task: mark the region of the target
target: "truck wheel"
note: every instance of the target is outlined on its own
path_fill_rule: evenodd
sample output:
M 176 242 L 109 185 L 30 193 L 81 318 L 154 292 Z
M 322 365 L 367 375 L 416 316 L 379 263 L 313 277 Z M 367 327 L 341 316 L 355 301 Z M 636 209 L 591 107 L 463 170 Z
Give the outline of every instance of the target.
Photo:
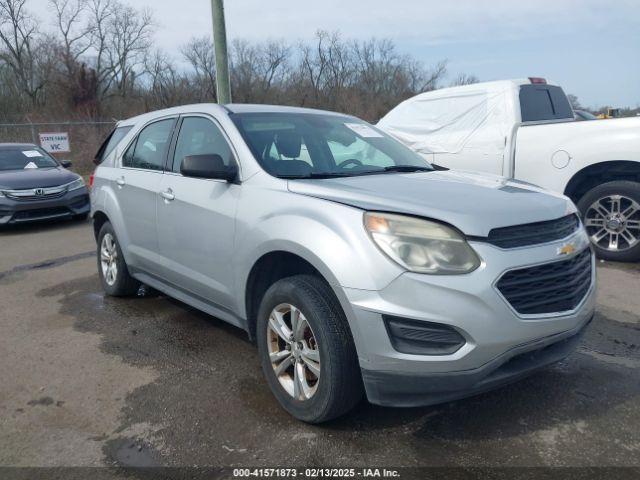
M 320 279 L 309 275 L 299 275 L 280 280 L 270 287 L 262 300 L 257 321 L 257 339 L 262 368 L 270 388 L 282 407 L 297 419 L 310 423 L 320 423 L 337 417 L 351 410 L 362 399 L 363 391 L 361 375 L 354 343 L 344 314 L 330 287 Z
M 580 200 L 577 205 L 582 215 L 584 224 L 598 257 L 607 260 L 624 262 L 640 260 L 640 183 L 628 181 L 612 181 L 600 185 L 587 192 Z
M 121 250 L 114 230 L 112 226 L 109 222 L 105 222 L 98 235 L 97 256 L 98 271 L 102 285 L 107 295 L 114 296 L 130 296 L 136 294 L 140 286 L 140 282 L 130 276 L 124 257 Z

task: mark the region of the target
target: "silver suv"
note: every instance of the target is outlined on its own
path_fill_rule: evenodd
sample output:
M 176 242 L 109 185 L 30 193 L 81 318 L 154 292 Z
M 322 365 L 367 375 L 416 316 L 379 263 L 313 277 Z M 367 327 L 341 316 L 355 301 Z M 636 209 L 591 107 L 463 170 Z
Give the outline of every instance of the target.
M 595 267 L 588 239 L 571 200 L 520 182 L 445 169 L 429 163 L 380 130 L 352 116 L 305 109 L 267 106 L 202 104 L 158 111 L 120 122 L 100 152 L 91 190 L 93 220 L 98 247 L 98 272 L 107 295 L 133 295 L 143 283 L 245 330 L 257 344 L 266 381 L 280 404 L 295 417 L 307 422 L 323 422 L 349 411 L 365 394 L 371 403 L 392 406 L 428 405 L 476 394 L 520 378 L 569 354 L 594 313 Z

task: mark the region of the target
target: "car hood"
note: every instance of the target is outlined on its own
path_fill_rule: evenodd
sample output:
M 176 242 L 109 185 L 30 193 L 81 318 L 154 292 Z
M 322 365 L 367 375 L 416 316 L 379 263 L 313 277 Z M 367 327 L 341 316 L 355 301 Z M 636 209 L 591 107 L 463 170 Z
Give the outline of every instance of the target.
M 54 167 L 52 168 L 46 168 L 0 171 L 0 189 L 10 190 L 11 189 L 23 189 L 52 187 L 62 185 L 73 181 L 78 178 L 78 175 L 61 167 Z
M 449 170 L 401 174 L 382 174 L 318 180 L 290 180 L 288 184 L 291 192 L 337 202 L 366 210 L 374 210 L 409 214 L 433 219 L 448 223 L 470 236 L 486 237 L 493 228 L 544 221 L 559 218 L 575 211 L 575 207 L 571 201 L 562 195 L 551 193 L 533 185 L 496 176 Z

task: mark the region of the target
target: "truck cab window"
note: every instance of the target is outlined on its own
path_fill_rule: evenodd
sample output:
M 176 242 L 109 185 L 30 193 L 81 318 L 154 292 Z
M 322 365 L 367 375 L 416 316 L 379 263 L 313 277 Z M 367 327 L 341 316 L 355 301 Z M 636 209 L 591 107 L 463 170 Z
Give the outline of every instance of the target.
M 520 87 L 520 96 L 519 94 L 522 121 L 527 122 L 568 119 L 572 121 L 574 117 L 573 112 L 566 96 L 560 87 L 549 85 L 524 85 Z

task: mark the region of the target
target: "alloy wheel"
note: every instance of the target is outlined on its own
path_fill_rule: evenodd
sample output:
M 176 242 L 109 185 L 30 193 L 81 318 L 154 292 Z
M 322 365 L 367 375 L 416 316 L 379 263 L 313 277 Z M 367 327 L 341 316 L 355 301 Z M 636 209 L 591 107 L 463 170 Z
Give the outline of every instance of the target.
M 115 238 L 110 233 L 106 233 L 103 237 L 100 250 L 100 259 L 102 274 L 105 281 L 109 286 L 113 286 L 117 279 L 118 270 L 117 261 L 118 254 L 117 251 Z
M 270 314 L 267 330 L 267 344 L 270 361 L 279 383 L 290 396 L 301 401 L 308 400 L 317 392 L 320 376 L 320 354 L 315 336 L 311 327 L 303 313 L 296 307 L 286 302 L 275 307 Z
M 640 204 L 628 197 L 621 195 L 611 195 L 597 199 L 587 210 L 584 217 L 584 223 L 591 241 L 600 248 L 610 251 L 624 251 L 632 248 L 640 242 Z

